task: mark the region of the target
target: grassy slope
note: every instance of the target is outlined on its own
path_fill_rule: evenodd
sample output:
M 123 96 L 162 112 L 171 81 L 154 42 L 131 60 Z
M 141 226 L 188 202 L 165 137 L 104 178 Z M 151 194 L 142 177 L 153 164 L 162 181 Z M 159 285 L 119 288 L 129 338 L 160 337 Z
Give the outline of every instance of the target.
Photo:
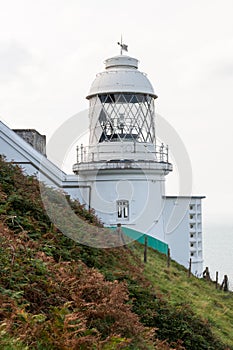
M 222 341 L 233 347 L 233 297 L 232 293 L 225 293 L 219 290 L 216 290 L 213 283 L 198 279 L 193 276 L 190 278 L 187 277 L 187 272 L 184 268 L 173 262 L 170 269 L 166 269 L 166 261 L 157 252 L 151 252 L 149 260 L 145 268 L 145 274 L 156 287 L 156 290 L 160 290 L 161 294 L 166 295 L 170 305 L 186 304 L 200 317 L 209 322 L 212 330 Z
M 215 289 L 215 285 L 202 279 L 201 280 L 193 276 L 189 278 L 186 269 L 172 260 L 170 268 L 167 268 L 167 257 L 149 248 L 148 256 L 148 262 L 144 266 L 143 271 L 143 275 L 145 279 L 150 281 L 154 288 L 157 297 L 160 301 L 155 304 L 151 298 L 151 293 L 146 294 L 146 289 L 142 288 L 140 293 L 145 293 L 147 299 L 144 303 L 146 317 L 141 313 L 137 306 L 132 309 L 144 318 L 144 324 L 149 326 L 152 325 L 158 327 L 157 335 L 162 339 L 168 339 L 170 343 L 180 337 L 186 344 L 187 348 L 194 349 L 220 349 L 217 344 L 212 344 L 213 348 L 206 345 L 200 346 L 199 343 L 196 347 L 193 342 L 189 346 L 187 340 L 188 336 L 192 342 L 197 340 L 192 333 L 196 333 L 198 339 L 202 335 L 204 335 L 203 339 L 208 338 L 208 334 L 212 333 L 227 346 L 233 350 L 233 296 L 232 292 L 225 292 Z M 143 246 L 135 245 L 131 248 L 137 257 L 142 261 L 143 253 Z M 167 314 L 167 318 L 162 315 L 149 317 L 150 312 L 149 307 L 156 309 L 156 313 Z M 135 296 L 131 283 L 130 278 L 128 278 L 129 290 L 134 298 Z M 113 274 L 112 279 L 120 277 L 119 271 Z M 187 329 L 187 324 L 193 324 L 193 329 Z M 200 330 L 205 324 L 206 328 L 206 333 Z M 197 320 L 201 320 L 200 324 L 194 325 Z M 100 269 L 105 273 L 105 266 Z M 109 270 L 106 274 L 108 277 Z M 179 334 L 178 338 L 175 337 Z
M 166 266 L 166 257 L 150 249 L 147 266 L 142 265 L 143 247 L 137 244 L 131 244 L 129 248 L 95 249 L 77 244 L 57 231 L 50 222 L 43 209 L 37 184 L 34 179 L 24 177 L 10 165 L 5 164 L 0 158 L 0 223 L 1 252 L 0 257 L 0 300 L 1 306 L 0 319 L 1 331 L 0 346 L 4 349 L 26 349 L 27 343 L 30 349 L 153 349 L 188 349 L 192 350 L 211 349 L 216 350 L 233 349 L 233 335 L 231 327 L 233 323 L 233 304 L 232 293 L 217 292 L 212 284 L 194 278 L 187 278 L 187 271 L 173 261 L 169 270 Z M 77 205 L 73 205 L 75 211 L 84 218 L 100 226 L 94 217 Z M 83 231 L 98 233 L 100 229 L 83 221 Z M 150 338 L 154 328 L 158 328 L 151 344 Z

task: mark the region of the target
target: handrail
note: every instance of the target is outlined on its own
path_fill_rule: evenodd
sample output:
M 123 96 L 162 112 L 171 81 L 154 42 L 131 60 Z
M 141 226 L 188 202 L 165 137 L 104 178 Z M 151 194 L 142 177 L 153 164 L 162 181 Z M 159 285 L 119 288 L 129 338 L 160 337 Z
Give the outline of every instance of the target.
M 81 146 L 77 146 L 77 164 L 95 162 L 112 160 L 117 162 L 126 159 L 130 161 L 153 161 L 161 163 L 169 163 L 168 150 L 168 146 L 163 144 L 151 146 L 152 145 L 144 145 L 138 144 L 142 147 L 137 147 L 136 143 L 132 143 L 132 147 L 125 149 L 125 144 L 123 143 L 117 145 L 117 148 L 100 147 L 104 145 L 100 143 L 96 146 L 85 146 L 84 147 L 82 143 Z M 110 155 L 114 155 L 111 159 Z M 115 156 L 118 155 L 118 157 Z

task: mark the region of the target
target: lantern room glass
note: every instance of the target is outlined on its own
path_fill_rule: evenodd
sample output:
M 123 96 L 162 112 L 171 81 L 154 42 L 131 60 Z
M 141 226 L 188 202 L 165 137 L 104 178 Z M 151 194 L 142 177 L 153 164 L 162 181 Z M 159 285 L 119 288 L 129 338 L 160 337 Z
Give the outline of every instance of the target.
M 94 144 L 104 142 L 130 141 L 155 144 L 154 106 L 154 97 L 147 94 L 118 93 L 110 94 L 100 94 L 93 96 L 90 100 L 90 109 L 89 113 L 90 121 L 90 144 Z

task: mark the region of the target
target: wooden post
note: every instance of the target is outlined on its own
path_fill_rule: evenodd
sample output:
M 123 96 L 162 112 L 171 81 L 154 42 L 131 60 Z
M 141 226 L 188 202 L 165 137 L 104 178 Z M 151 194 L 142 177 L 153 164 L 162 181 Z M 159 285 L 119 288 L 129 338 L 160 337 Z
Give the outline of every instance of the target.
M 228 278 L 228 276 L 226 275 L 224 275 L 224 279 L 221 285 L 220 289 L 226 292 L 229 291 Z
M 209 269 L 207 266 L 203 272 L 203 278 L 207 280 L 207 281 L 211 281 Z
M 116 231 L 118 235 L 119 243 L 122 244 L 123 247 L 126 248 L 126 244 L 124 239 L 124 235 L 121 227 L 121 223 L 119 223 L 118 222 Z
M 228 277 L 226 274 L 224 277 L 224 291 L 229 291 L 229 288 Z
M 218 289 L 218 271 L 216 271 L 216 279 L 215 283 L 216 285 L 216 289 Z
M 147 263 L 147 252 L 148 240 L 146 235 L 144 235 L 144 240 L 145 238 L 144 245 L 144 263 Z
M 192 260 L 190 257 L 189 263 L 188 276 L 190 279 L 191 274 Z
M 170 265 L 170 259 L 171 261 L 170 254 L 170 248 L 168 248 L 167 262 L 167 266 L 169 269 Z

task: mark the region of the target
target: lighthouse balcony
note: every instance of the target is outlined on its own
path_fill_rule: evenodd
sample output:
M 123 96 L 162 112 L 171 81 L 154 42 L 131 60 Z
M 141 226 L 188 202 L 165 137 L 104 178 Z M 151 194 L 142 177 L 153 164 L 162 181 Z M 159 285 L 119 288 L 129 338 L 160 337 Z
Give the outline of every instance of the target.
M 138 171 L 145 170 L 151 170 L 151 171 L 155 170 L 164 171 L 165 173 L 166 174 L 172 171 L 172 164 L 168 163 L 163 163 L 148 161 L 141 160 L 141 161 L 136 162 L 132 160 L 124 159 L 120 160 L 106 161 L 96 162 L 76 163 L 73 167 L 73 171 L 77 174 L 83 171 L 89 171 L 112 170 L 121 170 L 125 169 L 132 170 L 140 170 Z
M 73 170 L 76 174 L 80 171 L 106 169 L 112 170 L 117 169 L 133 169 L 156 170 L 163 170 L 166 172 L 172 171 L 172 166 L 168 158 L 168 147 L 163 145 L 157 145 L 132 142 L 105 142 L 97 145 L 84 147 L 77 147 L 77 163 L 73 166 Z

